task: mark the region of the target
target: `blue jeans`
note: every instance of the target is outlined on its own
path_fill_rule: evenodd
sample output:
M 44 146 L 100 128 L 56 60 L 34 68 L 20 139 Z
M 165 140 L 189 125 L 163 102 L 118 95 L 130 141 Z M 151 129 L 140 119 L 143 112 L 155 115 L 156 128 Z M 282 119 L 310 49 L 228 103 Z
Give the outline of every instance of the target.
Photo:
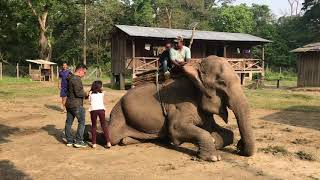
M 169 63 L 168 64 L 169 59 L 165 58 L 161 63 L 161 64 L 160 68 L 163 73 L 164 73 L 170 70 Z
M 83 141 L 83 136 L 85 128 L 85 111 L 84 107 L 80 106 L 81 107 L 73 108 L 67 108 L 67 115 L 65 127 L 65 134 L 67 142 L 68 143 L 73 143 L 73 136 L 71 130 L 74 119 L 75 118 L 77 118 L 78 122 L 78 125 L 76 135 L 76 143 L 79 143 Z

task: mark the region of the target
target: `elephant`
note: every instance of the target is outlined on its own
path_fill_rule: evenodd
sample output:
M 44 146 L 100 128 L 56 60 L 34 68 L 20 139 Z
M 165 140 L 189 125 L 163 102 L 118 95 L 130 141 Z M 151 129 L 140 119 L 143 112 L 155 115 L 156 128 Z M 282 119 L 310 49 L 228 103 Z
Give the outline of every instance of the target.
M 126 93 L 117 103 L 112 109 L 108 126 L 112 146 L 120 143 L 126 145 L 152 139 L 167 139 L 176 146 L 186 142 L 192 143 L 198 147 L 197 156 L 201 159 L 207 161 L 218 161 L 222 159 L 217 150 L 218 150 L 233 143 L 234 135 L 232 131 L 222 127 L 217 124 L 214 119 L 214 115 L 218 115 L 228 124 L 228 108 L 233 112 L 236 118 L 241 137 L 237 144 L 238 153 L 243 156 L 253 156 L 255 149 L 252 127 L 249 112 L 250 112 L 248 103 L 240 83 L 240 79 L 226 59 L 218 56 L 210 56 L 191 66 L 186 66 L 189 70 L 182 76 L 169 80 L 163 84 L 158 86 L 154 83 L 147 83 L 133 88 Z

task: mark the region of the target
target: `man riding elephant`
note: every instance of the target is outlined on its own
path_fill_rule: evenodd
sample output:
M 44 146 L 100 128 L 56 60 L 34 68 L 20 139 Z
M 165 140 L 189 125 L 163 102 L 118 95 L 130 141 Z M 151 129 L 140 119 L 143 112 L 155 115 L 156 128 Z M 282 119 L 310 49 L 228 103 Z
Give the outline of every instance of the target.
M 219 115 L 227 124 L 228 118 L 228 113 L 227 108 L 231 109 L 236 117 L 241 137 L 237 145 L 240 155 L 251 156 L 254 152 L 254 140 L 249 113 L 249 107 L 245 96 L 240 84 L 239 78 L 226 59 L 215 56 L 211 56 L 196 64 L 189 63 L 183 67 L 187 72 L 184 76 L 180 76 L 167 82 L 157 91 L 157 86 L 153 83 L 147 83 L 129 90 L 119 101 L 113 109 L 111 113 L 109 127 L 111 143 L 114 145 L 119 143 L 126 144 L 136 143 L 142 140 L 166 138 L 175 145 L 179 145 L 185 142 L 189 142 L 194 144 L 199 147 L 198 155 L 201 159 L 209 161 L 219 161 L 221 158 L 217 150 L 233 143 L 233 132 L 218 125 L 215 121 L 213 115 Z

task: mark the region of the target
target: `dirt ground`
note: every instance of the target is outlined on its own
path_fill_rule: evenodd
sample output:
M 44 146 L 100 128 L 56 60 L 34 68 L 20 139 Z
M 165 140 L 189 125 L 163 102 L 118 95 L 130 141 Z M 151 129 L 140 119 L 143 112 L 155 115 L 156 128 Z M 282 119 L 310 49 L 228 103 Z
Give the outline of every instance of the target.
M 221 151 L 222 161 L 214 163 L 200 161 L 194 157 L 196 148 L 190 144 L 185 144 L 180 148 L 155 142 L 126 146 L 115 146 L 108 150 L 100 146 L 94 150 L 90 148 L 78 149 L 66 147 L 63 141 L 63 131 L 65 119 L 65 114 L 59 112 L 59 101 L 58 96 L 36 98 L 21 98 L 14 100 L 0 101 L 0 179 L 309 179 L 320 179 L 320 112 L 311 112 L 279 111 L 256 109 L 252 109 L 252 117 L 254 124 L 254 130 L 257 143 L 257 153 L 252 157 L 241 157 L 234 153 L 235 147 L 231 146 Z M 125 92 L 107 89 L 107 113 Z M 234 117 L 231 115 L 228 127 L 235 131 L 239 140 L 238 131 Z M 88 113 L 86 123 L 90 124 Z

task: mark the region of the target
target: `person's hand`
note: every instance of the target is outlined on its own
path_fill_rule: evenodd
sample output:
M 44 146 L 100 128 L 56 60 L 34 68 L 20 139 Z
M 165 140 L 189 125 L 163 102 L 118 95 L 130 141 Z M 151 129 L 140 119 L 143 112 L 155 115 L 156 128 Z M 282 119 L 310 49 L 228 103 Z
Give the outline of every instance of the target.
M 61 90 L 61 87 L 59 86 L 58 85 L 58 89 Z
M 178 65 L 183 66 L 187 64 L 188 63 L 184 61 L 178 63 L 180 64 Z

